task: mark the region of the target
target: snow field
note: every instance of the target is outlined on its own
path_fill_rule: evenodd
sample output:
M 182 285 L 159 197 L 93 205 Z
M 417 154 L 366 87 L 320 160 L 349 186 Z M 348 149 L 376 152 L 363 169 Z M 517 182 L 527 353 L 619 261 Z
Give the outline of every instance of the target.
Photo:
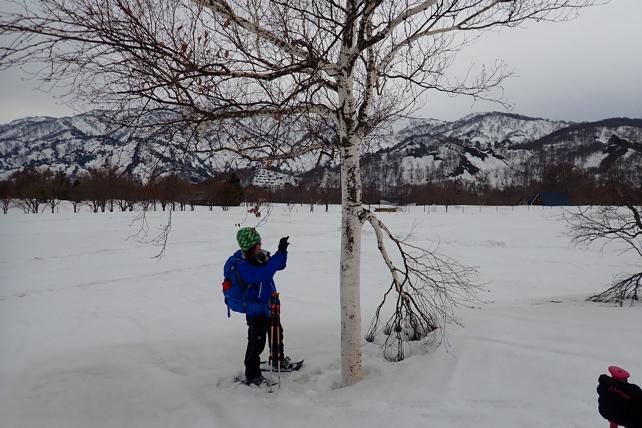
M 400 236 L 412 231 L 411 239 L 480 269 L 477 280 L 485 285 L 474 308 L 457 311 L 463 327 L 451 325 L 446 333 L 450 347 L 438 347 L 428 341 L 411 345 L 409 358 L 399 363 L 384 362 L 377 344 L 364 343 L 364 381 L 339 389 L 339 206 L 330 209 L 277 205 L 260 227 L 265 249 L 275 251 L 279 236 L 290 235 L 289 267 L 275 277 L 281 296 L 287 355 L 307 360 L 301 372 L 282 375 L 282 388 L 271 394 L 231 382 L 241 370 L 247 330 L 242 316 L 235 314 L 228 320 L 220 288 L 223 261 L 236 249 L 234 225 L 255 226 L 259 220 L 239 209 L 174 213 L 169 245 L 165 257 L 159 261 L 152 258 L 158 249 L 132 238 L 138 225 L 129 226 L 136 213 L 73 214 L 66 205 L 59 214 L 25 215 L 15 208 L 0 221 L 0 427 L 236 427 L 261 426 L 288 427 L 388 427 L 392 425 L 464 427 L 602 427 L 607 423 L 597 414 L 595 379 L 613 363 L 630 370 L 633 382 L 642 383 L 642 335 L 638 334 L 642 313 L 639 305 L 619 307 L 585 302 L 587 296 L 604 288 L 616 273 L 639 270 L 639 261 L 631 254 L 620 255 L 616 247 L 582 249 L 570 246 L 560 208 L 450 207 L 410 207 L 406 212 L 378 214 Z M 373 232 L 365 225 L 362 249 L 362 313 L 364 334 L 390 278 L 377 251 Z M 166 219 L 166 213 L 149 213 L 148 220 L 153 233 Z

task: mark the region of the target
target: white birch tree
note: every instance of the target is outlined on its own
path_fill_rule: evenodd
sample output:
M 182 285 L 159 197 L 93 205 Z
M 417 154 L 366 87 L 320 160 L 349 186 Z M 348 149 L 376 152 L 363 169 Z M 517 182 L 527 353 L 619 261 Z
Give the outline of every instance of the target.
M 146 127 L 173 126 L 174 131 L 193 138 L 174 138 L 167 141 L 187 151 L 228 152 L 256 160 L 283 159 L 312 151 L 338 153 L 340 161 L 342 202 L 340 278 L 341 300 L 341 353 L 343 381 L 348 385 L 361 379 L 360 247 L 362 223 L 380 224 L 362 207 L 360 157 L 369 134 L 381 120 L 409 111 L 426 91 L 439 91 L 483 98 L 509 75 L 501 64 L 493 64 L 461 81 L 449 77 L 448 68 L 463 45 L 476 33 L 494 27 L 514 27 L 526 21 L 563 20 L 595 0 L 129 0 L 28 0 L 17 2 L 0 15 L 0 37 L 9 42 L 0 49 L 0 65 L 4 67 L 44 64 L 38 75 L 45 81 L 67 86 L 73 96 L 126 114 L 128 123 Z M 231 131 L 237 120 L 255 124 L 251 128 L 274 138 L 255 139 Z M 303 127 L 299 138 L 289 145 L 279 137 L 283 121 Z M 215 128 L 217 138 L 204 138 Z M 333 138 L 314 138 L 331 133 Z

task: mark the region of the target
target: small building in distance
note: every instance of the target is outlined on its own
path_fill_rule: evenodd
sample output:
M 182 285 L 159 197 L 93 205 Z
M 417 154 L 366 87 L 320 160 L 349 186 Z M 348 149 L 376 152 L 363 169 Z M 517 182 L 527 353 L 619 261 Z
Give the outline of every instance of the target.
M 541 191 L 533 194 L 529 196 L 528 201 L 528 205 L 558 206 L 567 206 L 572 205 L 570 198 L 570 195 L 566 192 L 557 192 Z

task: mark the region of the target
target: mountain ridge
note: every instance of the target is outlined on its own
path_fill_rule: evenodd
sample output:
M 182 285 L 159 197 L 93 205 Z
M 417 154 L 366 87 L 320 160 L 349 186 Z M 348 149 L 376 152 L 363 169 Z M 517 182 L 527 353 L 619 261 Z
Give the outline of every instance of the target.
M 535 178 L 547 164 L 571 163 L 580 169 L 599 178 L 616 170 L 635 176 L 642 168 L 642 119 L 614 117 L 592 122 L 573 122 L 530 117 L 516 113 L 485 112 L 470 114 L 454 122 L 428 118 L 410 118 L 402 123 L 393 124 L 383 149 L 363 155 L 364 183 L 381 188 L 453 180 L 460 180 L 498 187 L 523 184 L 525 177 Z M 112 128 L 107 125 L 103 111 L 94 111 L 60 118 L 44 116 L 18 119 L 0 126 L 0 177 L 4 178 L 24 167 L 47 167 L 64 171 L 67 175 L 79 175 L 91 168 L 111 164 L 144 179 L 154 173 L 177 173 L 193 180 L 201 180 L 218 173 L 241 168 L 252 169 L 253 165 L 230 161 L 230 156 L 181 152 L 166 146 L 167 139 L 151 130 L 132 137 L 125 128 Z M 336 163 L 330 162 L 330 166 L 306 167 L 303 161 L 300 173 L 281 168 L 274 171 L 274 186 L 296 182 L 298 176 L 324 176 L 326 181 L 336 183 L 336 178 L 328 181 L 326 176 L 338 173 Z M 262 186 L 270 186 L 268 168 L 254 168 Z M 290 181 L 276 173 L 294 176 Z

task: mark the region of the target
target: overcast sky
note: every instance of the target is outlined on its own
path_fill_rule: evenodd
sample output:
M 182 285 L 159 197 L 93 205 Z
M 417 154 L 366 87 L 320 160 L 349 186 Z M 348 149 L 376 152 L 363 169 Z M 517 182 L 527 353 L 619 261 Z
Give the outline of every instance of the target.
M 569 22 L 555 23 L 530 23 L 518 29 L 505 29 L 484 34 L 461 54 L 452 71 L 457 74 L 472 64 L 492 64 L 502 59 L 517 75 L 504 84 L 504 100 L 513 105 L 512 112 L 531 116 L 578 121 L 589 121 L 618 116 L 642 118 L 642 0 L 612 0 L 609 4 L 583 10 L 579 17 Z M 38 84 L 19 70 L 0 72 L 0 123 L 5 123 L 18 118 L 37 115 L 62 116 L 76 113 L 71 108 L 62 104 L 51 94 L 36 90 Z M 495 110 L 505 111 L 500 105 L 483 102 L 474 103 L 466 97 L 451 98 L 438 94 L 428 98 L 427 103 L 416 115 L 448 120 L 457 119 L 471 112 Z M 6 0 L 0 0 L 1 7 Z

